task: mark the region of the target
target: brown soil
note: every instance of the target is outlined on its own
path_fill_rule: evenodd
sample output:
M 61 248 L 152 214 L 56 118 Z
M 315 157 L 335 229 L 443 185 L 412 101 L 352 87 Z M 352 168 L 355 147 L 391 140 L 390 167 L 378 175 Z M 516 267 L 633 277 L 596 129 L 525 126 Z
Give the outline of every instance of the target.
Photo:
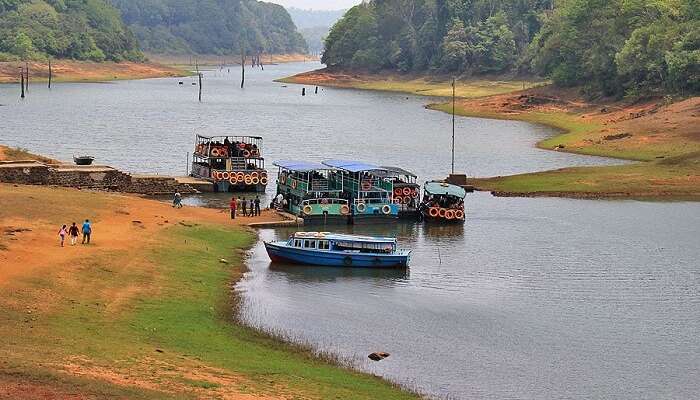
M 146 63 L 123 62 L 119 63 L 109 62 L 98 63 L 93 62 L 66 60 L 52 60 L 53 81 L 102 81 L 132 79 L 140 79 L 162 77 L 172 77 L 185 75 L 182 70 L 152 62 Z M 25 63 L 13 62 L 0 62 L 0 83 L 16 83 L 20 81 L 19 69 Z M 30 82 L 41 81 L 47 81 L 49 73 L 48 63 L 42 62 L 28 62 Z

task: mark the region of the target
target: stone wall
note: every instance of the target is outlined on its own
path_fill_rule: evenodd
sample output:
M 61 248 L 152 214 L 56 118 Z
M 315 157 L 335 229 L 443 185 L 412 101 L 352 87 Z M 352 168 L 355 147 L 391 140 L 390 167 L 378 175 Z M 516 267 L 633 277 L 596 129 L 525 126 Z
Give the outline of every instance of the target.
M 178 192 L 184 194 L 194 193 L 198 192 L 189 185 L 180 183 L 172 177 L 150 176 L 135 177 L 110 167 L 61 165 L 48 165 L 33 161 L 24 161 L 22 162 L 0 162 L 0 182 L 17 184 L 38 185 L 49 185 L 85 189 L 101 190 L 150 195 L 172 194 Z

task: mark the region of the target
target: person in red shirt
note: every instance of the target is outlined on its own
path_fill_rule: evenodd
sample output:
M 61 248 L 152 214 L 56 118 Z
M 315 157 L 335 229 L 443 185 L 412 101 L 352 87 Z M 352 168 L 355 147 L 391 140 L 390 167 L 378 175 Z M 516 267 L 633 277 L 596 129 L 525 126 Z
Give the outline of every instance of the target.
M 234 220 L 236 216 L 237 206 L 237 200 L 235 196 L 233 196 L 230 202 L 230 211 L 231 219 Z

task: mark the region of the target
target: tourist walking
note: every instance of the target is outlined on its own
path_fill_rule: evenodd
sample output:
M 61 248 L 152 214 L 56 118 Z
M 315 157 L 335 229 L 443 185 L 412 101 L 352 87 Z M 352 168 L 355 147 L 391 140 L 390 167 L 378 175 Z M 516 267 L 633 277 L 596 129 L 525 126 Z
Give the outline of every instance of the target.
M 60 229 L 58 233 L 58 234 L 60 237 L 60 243 L 61 247 L 64 247 L 64 243 L 66 234 L 67 234 L 67 229 L 66 231 L 67 226 L 65 225 L 63 225 Z
M 182 198 L 180 193 L 178 192 L 176 192 L 173 199 L 173 207 L 176 208 L 181 208 L 183 207 L 182 202 Z
M 235 220 L 237 208 L 237 200 L 235 196 L 234 195 L 231 199 L 230 204 L 230 216 L 232 220 Z
M 256 196 L 255 201 L 254 199 L 255 213 L 256 216 L 260 216 L 261 214 L 260 204 L 261 202 L 259 196 Z
M 255 214 L 255 212 L 254 199 L 250 199 L 249 204 L 249 211 L 248 215 L 249 217 L 253 217 Z
M 90 244 L 92 229 L 90 221 L 86 219 L 82 226 L 82 233 L 83 235 L 82 244 Z
M 243 217 L 247 216 L 247 201 L 243 198 L 241 198 L 241 202 L 242 214 Z
M 77 243 L 77 239 L 79 235 L 79 230 L 75 222 L 74 221 L 70 227 L 69 226 L 68 232 L 70 237 L 71 245 L 72 246 L 73 246 Z

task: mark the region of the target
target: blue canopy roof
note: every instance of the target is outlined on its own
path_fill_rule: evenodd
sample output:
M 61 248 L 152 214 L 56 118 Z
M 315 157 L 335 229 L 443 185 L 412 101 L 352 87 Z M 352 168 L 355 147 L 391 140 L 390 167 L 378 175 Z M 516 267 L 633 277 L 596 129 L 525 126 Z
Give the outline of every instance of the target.
M 274 162 L 273 165 L 277 166 L 284 169 L 297 172 L 307 172 L 317 170 L 324 170 L 328 169 L 328 167 L 319 163 L 303 161 L 284 160 Z
M 355 173 L 355 172 L 376 171 L 382 171 L 385 169 L 376 165 L 365 163 L 360 161 L 342 160 L 328 160 L 321 162 L 325 165 L 330 167 L 347 171 Z
M 458 197 L 463 199 L 466 195 L 466 190 L 462 187 L 446 183 L 440 182 L 426 182 L 424 185 L 424 189 L 426 193 L 433 195 L 446 195 Z

